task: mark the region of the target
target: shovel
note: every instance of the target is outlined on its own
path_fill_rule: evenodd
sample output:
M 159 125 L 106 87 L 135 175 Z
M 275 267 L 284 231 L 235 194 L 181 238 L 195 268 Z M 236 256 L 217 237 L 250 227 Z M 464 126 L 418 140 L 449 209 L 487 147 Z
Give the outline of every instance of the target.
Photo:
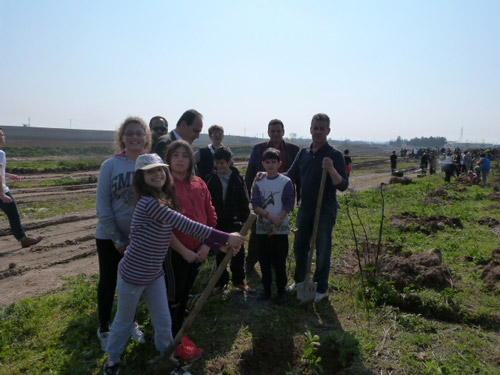
M 323 168 L 321 179 L 315 214 L 313 228 L 312 238 L 311 240 L 306 271 L 306 275 L 304 281 L 297 286 L 297 299 L 302 303 L 311 303 L 314 299 L 316 294 L 317 286 L 316 282 L 311 281 L 311 269 L 313 256 L 316 249 L 316 242 L 322 203 L 324 190 L 326 179 L 326 172 Z
M 147 373 L 150 374 L 164 374 L 174 368 L 171 360 L 170 362 L 170 357 L 181 340 L 185 332 L 192 324 L 205 303 L 223 272 L 226 268 L 232 257 L 234 249 L 230 247 L 227 251 L 225 256 L 206 286 L 191 312 L 182 325 L 175 337 L 167 353 L 152 364 Z M 239 232 L 242 236 L 245 236 L 255 220 L 257 216 L 251 212 L 248 218 Z

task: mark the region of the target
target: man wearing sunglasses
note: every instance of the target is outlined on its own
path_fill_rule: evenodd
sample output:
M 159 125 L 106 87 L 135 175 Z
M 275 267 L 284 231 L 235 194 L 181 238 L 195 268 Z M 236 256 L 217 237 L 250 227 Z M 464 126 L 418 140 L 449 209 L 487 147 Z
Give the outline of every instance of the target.
M 154 149 L 159 138 L 164 135 L 168 133 L 168 122 L 164 117 L 160 116 L 155 116 L 150 120 L 149 125 L 150 129 L 152 133 L 152 145 L 151 150 L 155 150 Z

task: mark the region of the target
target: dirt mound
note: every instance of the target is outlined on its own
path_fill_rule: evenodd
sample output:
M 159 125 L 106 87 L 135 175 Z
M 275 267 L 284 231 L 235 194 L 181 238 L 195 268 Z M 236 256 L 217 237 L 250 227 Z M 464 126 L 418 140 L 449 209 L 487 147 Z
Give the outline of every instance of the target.
M 405 185 L 412 183 L 412 178 L 406 177 L 402 177 L 392 176 L 389 181 L 389 184 L 395 184 L 399 183 Z
M 491 200 L 500 201 L 500 192 L 493 192 L 490 196 L 490 198 Z
M 441 250 L 435 248 L 423 253 L 402 252 L 402 247 L 399 246 L 391 248 L 385 248 L 385 253 L 379 257 L 378 264 L 378 277 L 384 280 L 393 282 L 396 289 L 400 291 L 411 285 L 417 288 L 427 288 L 439 291 L 451 286 L 451 275 L 447 266 L 442 264 L 442 257 Z M 340 270 L 341 273 L 352 274 L 358 273 L 359 269 L 356 254 L 352 252 L 343 258 L 343 266 Z
M 412 284 L 419 288 L 428 288 L 438 290 L 442 290 L 447 287 L 451 286 L 450 280 L 451 276 L 447 267 L 442 264 L 442 255 L 439 249 L 435 248 L 423 253 L 408 253 L 385 255 L 379 263 L 379 271 L 382 278 L 389 281 L 393 281 L 396 289 L 401 291 L 406 287 Z
M 483 267 L 483 271 L 481 276 L 485 283 L 487 288 L 491 290 L 500 290 L 500 248 L 493 250 L 490 259 L 487 264 Z
M 483 225 L 489 226 L 491 228 L 498 226 L 500 223 L 497 219 L 490 217 L 484 217 L 476 221 L 478 224 Z
M 459 218 L 448 217 L 441 215 L 435 216 L 431 216 L 427 218 L 421 218 L 413 213 L 404 212 L 400 215 L 395 215 L 390 218 L 390 225 L 395 228 L 399 229 L 402 231 L 411 231 L 420 232 L 427 234 L 435 233 L 439 230 L 444 230 L 446 226 L 454 228 L 463 228 L 463 224 Z

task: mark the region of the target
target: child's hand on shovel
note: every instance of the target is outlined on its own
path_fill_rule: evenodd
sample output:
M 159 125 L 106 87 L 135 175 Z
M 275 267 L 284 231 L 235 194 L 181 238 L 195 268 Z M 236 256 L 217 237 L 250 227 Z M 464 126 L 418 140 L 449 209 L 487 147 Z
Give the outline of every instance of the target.
M 239 250 L 242 245 L 243 245 L 245 241 L 245 237 L 241 235 L 237 232 L 234 232 L 229 234 L 229 239 L 228 237 L 227 245 L 234 248 L 235 250 Z

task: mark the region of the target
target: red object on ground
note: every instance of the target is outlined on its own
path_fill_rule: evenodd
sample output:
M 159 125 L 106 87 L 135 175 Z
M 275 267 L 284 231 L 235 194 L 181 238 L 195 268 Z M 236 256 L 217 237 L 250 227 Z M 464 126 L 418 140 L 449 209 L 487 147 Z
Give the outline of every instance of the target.
M 194 360 L 200 358 L 203 352 L 203 349 L 197 347 L 195 343 L 189 339 L 187 335 L 184 335 L 181 340 L 181 342 L 174 352 L 174 357 L 182 360 L 186 362 Z

